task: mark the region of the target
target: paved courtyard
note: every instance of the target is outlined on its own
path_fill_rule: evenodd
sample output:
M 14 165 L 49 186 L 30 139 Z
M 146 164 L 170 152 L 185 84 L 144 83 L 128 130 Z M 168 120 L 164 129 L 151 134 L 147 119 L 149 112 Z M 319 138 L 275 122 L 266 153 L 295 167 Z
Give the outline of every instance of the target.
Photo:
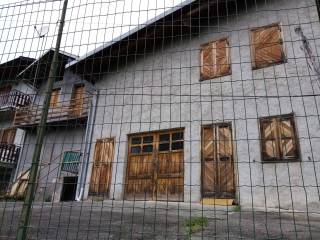
M 150 239 L 271 239 L 320 239 L 320 215 L 315 213 L 294 213 L 279 211 L 267 212 L 248 209 L 240 209 L 239 207 L 203 206 L 199 204 L 155 202 L 104 201 L 98 202 L 92 201 L 84 202 L 44 203 L 35 203 L 29 232 L 29 239 Z M 22 202 L 2 202 L 0 212 L 0 239 L 15 239 Z M 191 220 L 195 224 L 191 229 L 187 221 Z

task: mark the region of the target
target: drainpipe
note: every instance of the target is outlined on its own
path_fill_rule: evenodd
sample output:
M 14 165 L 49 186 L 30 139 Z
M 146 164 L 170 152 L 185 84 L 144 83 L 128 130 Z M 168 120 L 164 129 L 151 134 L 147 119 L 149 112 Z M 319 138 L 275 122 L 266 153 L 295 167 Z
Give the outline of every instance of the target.
M 304 51 L 307 61 L 309 68 L 315 72 L 317 76 L 317 83 L 320 88 L 320 64 L 317 57 L 314 55 L 308 39 L 307 38 L 304 34 L 301 28 L 301 26 L 297 26 L 295 29 L 296 34 L 299 36 L 302 43 L 301 50 Z
M 315 0 L 317 8 L 318 15 L 319 21 L 320 19 L 320 1 L 319 0 Z
M 85 147 L 84 151 L 85 153 L 83 159 L 83 163 L 81 167 L 80 176 L 78 180 L 78 185 L 80 188 L 80 190 L 78 186 L 76 200 L 76 201 L 80 201 L 83 200 L 84 196 L 86 181 L 87 174 L 90 157 L 91 147 L 92 145 L 93 127 L 96 116 L 96 112 L 99 94 L 99 92 L 96 92 L 94 96 L 94 102 L 90 110 L 86 128 L 85 139 Z

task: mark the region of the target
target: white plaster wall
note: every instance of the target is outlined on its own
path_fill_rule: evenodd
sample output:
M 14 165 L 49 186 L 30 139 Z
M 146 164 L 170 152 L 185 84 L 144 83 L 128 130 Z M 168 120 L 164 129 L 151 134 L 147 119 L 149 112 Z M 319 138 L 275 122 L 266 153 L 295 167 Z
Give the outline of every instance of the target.
M 112 137 L 116 139 L 114 163 L 112 176 L 111 199 L 122 199 L 124 188 L 127 157 L 127 134 L 155 130 L 160 130 L 181 127 L 185 127 L 185 148 L 184 152 L 185 172 L 184 202 L 199 202 L 201 198 L 200 188 L 201 178 L 200 130 L 202 124 L 222 122 L 232 122 L 236 160 L 237 200 L 243 207 L 275 207 L 301 209 L 313 209 L 319 208 L 319 188 L 320 152 L 319 97 L 313 95 L 320 92 L 315 80 L 314 72 L 309 69 L 303 52 L 300 48 L 301 42 L 293 29 L 299 25 L 308 38 L 315 55 L 318 55 L 320 28 L 315 2 L 311 0 L 278 0 L 259 5 L 258 11 L 252 7 L 236 16 L 220 19 L 219 28 L 213 27 L 194 38 L 187 37 L 170 41 L 161 49 L 132 61 L 108 74 L 96 83 L 96 88 L 100 90 L 92 142 L 91 155 L 86 183 L 87 195 L 90 180 L 93 150 L 96 139 Z M 294 112 L 300 145 L 302 162 L 261 164 L 258 118 Z M 282 26 L 288 63 L 252 71 L 249 41 L 249 29 L 274 23 L 279 22 Z M 231 45 L 232 75 L 201 82 L 199 80 L 199 45 L 228 35 Z

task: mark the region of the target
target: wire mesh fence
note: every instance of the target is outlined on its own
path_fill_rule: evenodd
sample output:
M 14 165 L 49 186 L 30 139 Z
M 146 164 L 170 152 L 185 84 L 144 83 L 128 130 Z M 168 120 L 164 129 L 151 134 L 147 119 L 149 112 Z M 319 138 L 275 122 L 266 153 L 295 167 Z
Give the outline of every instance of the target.
M 5 0 L 0 6 L 0 239 L 320 239 L 320 233 L 320 114 L 320 74 L 319 53 L 320 39 L 319 0 L 117 0 L 46 1 L 42 0 Z

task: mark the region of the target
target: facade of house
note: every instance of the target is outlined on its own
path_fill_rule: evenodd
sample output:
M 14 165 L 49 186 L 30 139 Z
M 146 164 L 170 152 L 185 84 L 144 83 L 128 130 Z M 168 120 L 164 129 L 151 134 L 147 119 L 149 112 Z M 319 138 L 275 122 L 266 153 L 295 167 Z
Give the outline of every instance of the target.
M 94 79 L 97 92 L 95 110 L 92 123 L 90 146 L 81 168 L 81 175 L 78 180 L 77 195 L 84 199 L 93 196 L 102 196 L 108 199 L 153 200 L 196 202 L 207 199 L 233 199 L 243 207 L 252 207 L 298 209 L 319 209 L 319 129 L 319 92 L 317 66 L 320 28 L 316 2 L 312 0 L 249 1 L 245 5 L 237 1 L 188 1 L 122 36 L 66 66 L 66 68 L 85 79 Z
M 97 196 L 117 200 L 150 200 L 196 202 L 219 199 L 230 199 L 244 207 L 280 208 L 309 210 L 319 208 L 319 157 L 320 135 L 318 53 L 320 27 L 316 1 L 312 0 L 247 1 L 245 5 L 239 1 L 208 1 L 188 0 L 178 6 L 78 59 L 61 52 L 60 78 L 56 81 L 52 95 L 38 181 L 37 199 L 42 201 L 81 200 Z M 17 167 L 16 176 L 30 167 L 35 143 L 36 129 L 40 116 L 49 64 L 49 51 L 19 74 L 23 81 L 35 86 L 33 103 L 16 111 L 13 125 L 25 132 L 24 141 Z M 38 76 L 36 64 L 42 62 Z

